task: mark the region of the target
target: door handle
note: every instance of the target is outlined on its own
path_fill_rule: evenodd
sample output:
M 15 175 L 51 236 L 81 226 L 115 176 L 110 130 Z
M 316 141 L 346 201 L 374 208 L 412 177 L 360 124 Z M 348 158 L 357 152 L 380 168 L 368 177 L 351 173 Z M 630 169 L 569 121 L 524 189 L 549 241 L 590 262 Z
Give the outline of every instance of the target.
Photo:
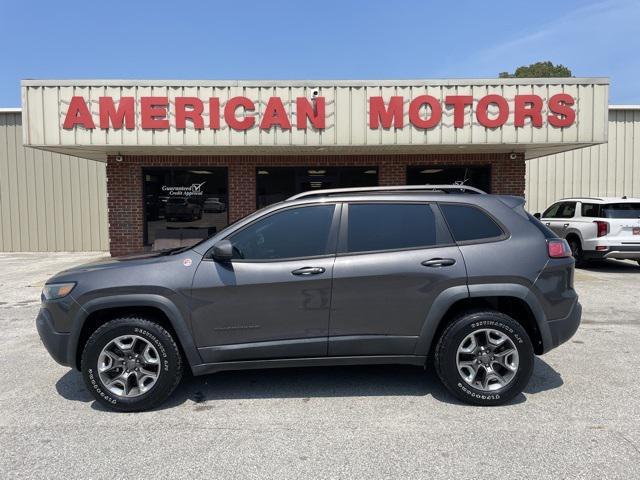
M 291 272 L 293 275 L 304 276 L 315 275 L 320 274 L 325 272 L 325 268 L 321 267 L 303 267 L 298 269 Z
M 435 258 L 421 262 L 421 265 L 429 267 L 434 267 L 451 266 L 455 264 L 456 263 L 455 259 L 447 258 Z

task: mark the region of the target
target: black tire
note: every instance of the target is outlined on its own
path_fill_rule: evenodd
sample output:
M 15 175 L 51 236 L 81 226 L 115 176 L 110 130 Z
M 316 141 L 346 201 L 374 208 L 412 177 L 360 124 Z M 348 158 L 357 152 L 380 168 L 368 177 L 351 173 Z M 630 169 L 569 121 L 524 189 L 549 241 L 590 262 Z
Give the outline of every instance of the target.
M 504 314 L 490 310 L 466 312 L 455 319 L 449 324 L 440 337 L 435 350 L 435 368 L 439 378 L 446 388 L 457 398 L 467 403 L 476 405 L 487 406 L 502 405 L 521 393 L 526 386 L 533 372 L 535 354 L 530 338 L 522 326 L 512 318 Z M 458 370 L 457 363 L 458 348 L 470 333 L 488 328 L 493 329 L 507 336 L 513 343 L 518 353 L 519 360 L 516 372 L 512 379 L 504 386 L 496 390 L 488 391 L 477 388 L 466 382 Z
M 177 345 L 169 332 L 158 324 L 143 318 L 133 316 L 115 319 L 108 322 L 97 329 L 90 337 L 84 347 L 81 360 L 81 371 L 87 388 L 99 403 L 111 409 L 126 412 L 149 410 L 166 400 L 176 388 L 182 378 L 182 359 Z M 103 348 L 114 339 L 124 335 L 136 335 L 150 342 L 155 348 L 159 355 L 159 374 L 155 383 L 150 390 L 135 397 L 129 398 L 111 393 L 105 385 L 97 371 L 99 357 Z
M 585 260 L 583 251 L 581 245 L 580 240 L 575 238 L 571 238 L 568 242 L 572 253 L 572 255 L 575 261 L 575 266 L 578 268 L 582 268 L 587 265 L 587 261 Z

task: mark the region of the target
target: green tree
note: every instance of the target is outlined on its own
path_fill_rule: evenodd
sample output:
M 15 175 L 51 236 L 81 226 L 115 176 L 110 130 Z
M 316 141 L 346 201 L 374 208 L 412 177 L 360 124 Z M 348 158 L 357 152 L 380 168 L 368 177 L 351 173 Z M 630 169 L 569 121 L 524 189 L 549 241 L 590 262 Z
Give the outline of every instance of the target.
M 536 78 L 559 77 L 571 77 L 572 73 L 570 69 L 561 64 L 555 65 L 549 61 L 542 62 L 538 62 L 527 66 L 518 67 L 513 74 L 506 72 L 499 73 L 499 78 Z

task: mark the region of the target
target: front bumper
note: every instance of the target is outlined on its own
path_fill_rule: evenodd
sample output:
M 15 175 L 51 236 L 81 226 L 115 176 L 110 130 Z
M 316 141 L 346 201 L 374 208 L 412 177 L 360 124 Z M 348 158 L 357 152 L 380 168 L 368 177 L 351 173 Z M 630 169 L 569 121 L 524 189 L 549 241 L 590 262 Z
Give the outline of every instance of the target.
M 580 303 L 576 301 L 569 314 L 564 318 L 553 320 L 548 322 L 549 331 L 551 338 L 551 344 L 550 348 L 546 349 L 547 351 L 558 346 L 567 341 L 576 333 L 581 321 L 582 308 Z
M 57 332 L 53 326 L 53 322 L 48 311 L 42 307 L 37 317 L 36 322 L 37 330 L 42 341 L 45 347 L 53 359 L 60 364 L 65 366 L 69 366 L 68 358 L 69 342 L 70 333 L 65 333 Z

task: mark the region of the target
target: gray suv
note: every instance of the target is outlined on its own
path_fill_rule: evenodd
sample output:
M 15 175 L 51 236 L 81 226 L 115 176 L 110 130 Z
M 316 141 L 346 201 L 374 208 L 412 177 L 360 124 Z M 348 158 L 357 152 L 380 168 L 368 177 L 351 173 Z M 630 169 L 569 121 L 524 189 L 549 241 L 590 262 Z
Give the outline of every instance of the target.
M 569 339 L 578 327 L 582 310 L 573 286 L 574 264 L 568 245 L 524 210 L 522 198 L 490 195 L 463 186 L 402 187 L 327 190 L 304 193 L 251 214 L 193 247 L 106 260 L 61 272 L 46 282 L 36 328 L 53 359 L 80 370 L 88 388 L 100 403 L 120 411 L 148 410 L 168 398 L 187 369 L 196 376 L 224 370 L 351 364 L 407 364 L 425 366 L 432 358 L 439 378 L 453 395 L 474 405 L 504 404 L 524 389 L 532 373 L 535 358 Z

